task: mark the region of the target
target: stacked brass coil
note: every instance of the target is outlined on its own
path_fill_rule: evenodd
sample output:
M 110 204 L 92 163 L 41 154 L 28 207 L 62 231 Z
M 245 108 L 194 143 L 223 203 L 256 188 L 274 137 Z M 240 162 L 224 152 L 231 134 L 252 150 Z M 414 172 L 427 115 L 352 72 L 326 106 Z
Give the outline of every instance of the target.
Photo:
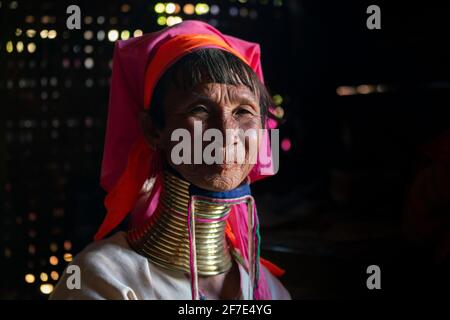
M 128 232 L 128 240 L 132 248 L 140 254 L 146 257 L 152 262 L 167 269 L 180 271 L 189 273 L 190 269 L 189 262 L 188 206 L 189 200 L 189 183 L 182 179 L 166 171 L 164 175 L 163 189 L 157 209 L 145 224 Z M 196 253 L 198 275 L 216 275 L 228 271 L 232 265 L 232 260 L 229 247 L 225 237 L 226 218 L 230 211 L 230 206 L 201 201 L 195 201 L 194 205 Z M 198 219 L 215 219 L 221 221 L 209 222 L 204 222 Z

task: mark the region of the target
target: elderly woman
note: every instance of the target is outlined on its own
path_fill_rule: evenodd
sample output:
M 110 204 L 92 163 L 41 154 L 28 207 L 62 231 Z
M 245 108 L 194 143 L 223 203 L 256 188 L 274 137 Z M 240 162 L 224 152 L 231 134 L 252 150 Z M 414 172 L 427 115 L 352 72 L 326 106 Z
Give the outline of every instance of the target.
M 273 164 L 261 162 L 259 154 L 270 154 L 269 138 L 260 130 L 266 127 L 271 100 L 263 83 L 259 46 L 221 33 L 206 23 L 195 21 L 186 21 L 175 26 L 131 40 L 118 42 L 114 54 L 109 113 L 102 170 L 101 184 L 108 193 L 105 202 L 107 215 L 96 236 L 96 241 L 77 255 L 71 264 L 79 267 L 79 278 L 67 271 L 56 287 L 51 299 L 290 299 L 290 295 L 277 278 L 283 274 L 283 270 L 259 256 L 260 240 L 256 207 L 249 188 L 251 182 L 274 173 Z M 225 136 L 230 129 L 232 133 L 213 153 L 220 159 L 235 159 L 230 161 L 207 163 L 194 159 L 209 147 L 201 139 L 208 129 L 214 129 Z M 191 137 L 187 149 L 179 150 L 179 139 L 174 139 L 174 133 L 180 129 Z M 131 212 L 131 222 L 128 232 L 117 231 L 104 240 L 120 223 Z M 244 161 L 236 161 L 236 151 L 238 145 L 242 146 Z M 238 132 L 251 131 L 257 134 L 243 135 Z M 177 155 L 185 160 L 180 162 Z

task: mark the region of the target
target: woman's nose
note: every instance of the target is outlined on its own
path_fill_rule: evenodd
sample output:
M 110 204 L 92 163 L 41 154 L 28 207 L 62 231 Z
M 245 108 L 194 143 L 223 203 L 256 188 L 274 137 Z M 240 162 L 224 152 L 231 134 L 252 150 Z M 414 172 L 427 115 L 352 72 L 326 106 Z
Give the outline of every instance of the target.
M 215 128 L 216 128 L 225 134 L 226 130 L 229 129 L 227 130 L 233 129 L 237 127 L 237 124 L 233 116 L 230 112 L 222 111 L 213 117 L 211 125 Z
M 226 145 L 232 144 L 236 144 L 238 142 L 239 134 L 239 126 L 237 122 L 234 118 L 232 114 L 228 113 L 223 113 L 216 118 L 214 122 L 214 127 L 219 130 L 222 134 L 223 140 Z M 232 141 L 226 141 L 231 140 Z

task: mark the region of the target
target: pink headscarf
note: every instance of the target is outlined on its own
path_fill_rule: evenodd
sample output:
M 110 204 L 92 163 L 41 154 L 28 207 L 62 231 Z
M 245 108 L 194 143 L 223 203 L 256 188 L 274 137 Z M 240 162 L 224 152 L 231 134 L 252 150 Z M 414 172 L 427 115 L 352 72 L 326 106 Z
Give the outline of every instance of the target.
M 117 42 L 114 53 L 108 118 L 101 174 L 101 185 L 108 193 L 105 199 L 107 214 L 95 237 L 98 241 L 119 225 L 126 215 L 133 211 L 133 224 L 140 224 L 152 215 L 157 206 L 161 189 L 161 156 L 148 147 L 138 122 L 138 112 L 150 106 L 151 94 L 157 81 L 168 67 L 184 55 L 198 48 L 215 47 L 231 52 L 246 62 L 263 82 L 259 45 L 220 33 L 217 29 L 203 22 L 191 20 L 183 22 L 174 26 L 136 38 Z M 247 208 L 245 204 L 233 206 L 228 222 L 228 235 L 232 236 L 233 246 L 238 249 L 247 263 Z M 259 159 L 249 175 L 251 182 L 274 174 L 269 138 L 266 134 L 260 148 L 260 155 L 264 153 L 265 164 Z M 271 295 L 262 271 L 254 294 L 256 299 L 270 299 Z M 150 178 L 156 179 L 153 187 L 141 210 L 136 210 L 135 206 L 142 194 L 143 184 Z M 284 271 L 261 257 L 261 262 L 276 275 L 281 275 Z

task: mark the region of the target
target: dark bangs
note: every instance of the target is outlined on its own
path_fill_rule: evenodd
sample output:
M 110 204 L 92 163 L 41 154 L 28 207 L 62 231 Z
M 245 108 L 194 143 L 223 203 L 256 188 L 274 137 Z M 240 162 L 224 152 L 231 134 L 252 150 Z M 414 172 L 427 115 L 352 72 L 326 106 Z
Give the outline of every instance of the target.
M 152 95 L 151 104 L 149 111 L 151 117 L 159 127 L 164 127 L 164 117 L 163 108 L 166 96 L 173 90 L 177 90 L 188 91 L 200 84 L 211 83 L 217 83 L 233 85 L 246 85 L 259 100 L 263 128 L 266 119 L 269 107 L 273 103 L 272 99 L 265 86 L 261 82 L 255 72 L 244 62 L 233 54 L 223 50 L 214 48 L 203 48 L 195 51 L 184 56 L 175 63 L 166 71 L 158 82 Z

